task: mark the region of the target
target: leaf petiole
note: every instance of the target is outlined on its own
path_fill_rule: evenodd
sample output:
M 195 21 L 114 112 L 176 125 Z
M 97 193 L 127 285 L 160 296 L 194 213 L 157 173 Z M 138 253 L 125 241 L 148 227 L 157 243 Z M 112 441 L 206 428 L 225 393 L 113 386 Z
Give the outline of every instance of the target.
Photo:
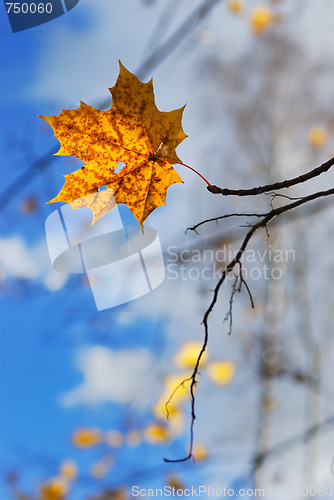
M 205 181 L 208 186 L 212 187 L 211 183 L 201 174 L 196 170 L 192 167 L 180 161 L 177 163 L 185 167 L 186 167 L 194 172 Z

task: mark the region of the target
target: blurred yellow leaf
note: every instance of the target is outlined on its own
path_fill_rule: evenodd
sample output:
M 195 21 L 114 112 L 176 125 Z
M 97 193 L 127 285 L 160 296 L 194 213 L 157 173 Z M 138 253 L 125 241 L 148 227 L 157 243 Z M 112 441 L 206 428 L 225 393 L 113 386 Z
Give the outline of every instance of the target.
M 184 489 L 184 486 L 180 479 L 176 476 L 174 475 L 170 475 L 167 480 L 167 483 L 170 487 L 175 489 L 176 490 L 180 490 Z
M 60 466 L 60 472 L 62 477 L 67 480 L 74 480 L 77 476 L 78 472 L 77 467 L 74 461 L 70 460 L 65 460 Z
M 213 382 L 219 385 L 225 385 L 230 383 L 235 373 L 235 364 L 230 361 L 222 361 L 218 362 L 211 362 L 207 367 L 207 371 L 209 376 Z
M 101 479 L 106 476 L 106 475 L 110 470 L 112 467 L 114 463 L 114 459 L 113 458 L 110 454 L 107 454 L 103 456 L 101 460 L 92 465 L 90 471 L 92 476 L 96 479 Z
M 98 462 L 98 463 L 92 465 L 91 469 L 90 470 L 92 476 L 96 479 L 102 479 L 108 473 L 109 469 L 109 468 L 106 464 L 102 462 Z
M 321 126 L 315 126 L 309 130 L 309 136 L 308 134 L 309 143 L 313 148 L 318 149 L 322 148 L 323 147 L 325 143 L 327 138 L 327 134 L 325 128 Z
M 244 6 L 242 1 L 240 0 L 230 0 L 228 4 L 229 9 L 234 13 L 238 13 L 242 11 Z
M 73 434 L 72 441 L 73 445 L 82 448 L 88 448 L 96 445 L 101 442 L 101 432 L 97 429 L 82 428 L 78 430 Z
M 206 460 L 208 456 L 208 454 L 207 449 L 205 445 L 201 443 L 195 443 L 193 447 L 193 455 L 196 461 L 198 462 L 202 462 Z
M 111 447 L 121 447 L 123 443 L 123 438 L 122 434 L 118 431 L 112 430 L 113 431 L 108 431 L 105 435 L 105 442 Z
M 276 19 L 277 18 L 269 7 L 264 5 L 261 5 L 254 8 L 252 12 L 250 21 L 252 29 L 254 34 L 260 35 L 266 32 L 267 30 Z
M 198 356 L 202 348 L 202 342 L 191 341 L 185 343 L 182 347 L 179 353 L 175 356 L 174 360 L 175 364 L 181 368 L 194 368 L 198 358 Z M 205 352 L 201 359 L 200 366 L 204 365 L 208 356 L 206 352 Z
M 136 430 L 132 430 L 127 434 L 126 439 L 126 441 L 127 445 L 133 447 L 137 446 L 141 443 L 142 439 L 142 435 L 141 435 L 140 431 Z
M 166 419 L 167 415 L 166 406 L 166 401 L 170 398 L 170 393 L 168 396 L 160 398 L 153 408 L 153 412 L 156 417 L 160 419 Z M 174 418 L 179 413 L 179 409 L 178 408 L 173 401 L 172 399 L 168 405 L 168 410 L 169 418 Z
M 108 488 L 108 492 L 106 493 L 107 497 L 105 496 L 97 498 L 95 500 L 128 500 L 129 496 L 126 490 L 122 489 L 118 489 L 110 490 Z M 94 499 L 90 499 L 93 500 L 94 500 Z
M 174 437 L 179 435 L 183 433 L 186 425 L 186 418 L 183 412 L 179 409 L 174 414 L 169 416 L 168 421 L 168 428 L 170 435 Z
M 28 215 L 36 211 L 37 207 L 37 202 L 35 198 L 34 197 L 30 197 L 21 202 L 20 207 L 21 212 L 25 215 Z
M 154 444 L 159 444 L 164 442 L 168 440 L 169 438 L 169 434 L 167 429 L 164 425 L 160 424 L 151 424 L 145 429 L 144 434 L 145 438 L 149 443 Z
M 183 374 L 169 375 L 165 378 L 163 391 L 161 395 L 153 408 L 153 412 L 156 417 L 160 419 L 166 419 L 167 415 L 166 406 L 167 401 L 169 401 L 168 406 L 168 414 L 170 418 L 175 417 L 179 413 L 178 404 L 188 398 L 189 394 L 189 382 L 190 381 L 186 380 L 189 375 L 182 373 Z M 185 381 L 183 385 L 179 385 L 184 381 Z
M 183 374 L 170 375 L 166 377 L 165 382 L 165 386 L 164 393 L 167 397 L 166 399 L 167 401 L 175 389 L 175 392 L 171 401 L 175 405 L 184 400 L 188 399 L 189 391 L 189 387 L 190 381 L 186 380 L 189 376 L 189 375 L 182 373 Z
M 273 411 L 276 409 L 277 405 L 276 399 L 272 397 L 268 396 L 264 398 L 263 403 L 264 408 L 269 411 Z
M 68 489 L 67 483 L 58 478 L 55 478 L 45 483 L 40 486 L 41 500 L 64 500 Z

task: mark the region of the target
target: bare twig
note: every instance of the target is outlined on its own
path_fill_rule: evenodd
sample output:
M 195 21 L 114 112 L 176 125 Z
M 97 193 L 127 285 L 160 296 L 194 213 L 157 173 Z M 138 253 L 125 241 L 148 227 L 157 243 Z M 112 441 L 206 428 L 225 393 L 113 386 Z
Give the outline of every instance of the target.
M 209 13 L 221 0 L 206 0 L 197 8 L 196 8 L 171 36 L 150 55 L 139 67 L 136 72 L 137 77 L 140 79 L 146 76 L 148 72 L 149 72 L 169 56 L 173 51 L 179 47 L 180 43 Z
M 216 194 L 220 194 L 226 196 L 232 195 L 237 196 L 248 196 L 257 195 L 271 191 L 291 187 L 291 186 L 303 183 L 313 178 L 318 176 L 323 173 L 328 171 L 334 164 L 334 157 L 329 160 L 318 167 L 306 173 L 294 178 L 285 180 L 283 181 L 265 185 L 254 188 L 246 189 L 237 189 L 222 188 L 215 186 L 207 186 L 207 188 L 211 193 Z
M 170 402 L 174 396 L 174 395 L 178 390 L 179 388 L 184 386 L 185 383 L 191 380 L 191 377 L 184 379 L 181 383 L 177 385 L 177 386 L 173 391 L 168 400 L 165 404 L 165 407 L 167 419 L 169 418 L 169 411 L 168 407 Z
M 29 168 L 22 173 L 17 176 L 6 188 L 0 196 L 0 210 L 4 209 L 16 194 L 17 195 L 21 188 L 25 187 L 29 184 L 42 172 L 51 165 L 51 161 L 54 157 L 54 146 L 51 150 L 46 153 L 40 158 L 35 161 Z
M 267 230 L 267 226 L 272 220 L 281 215 L 300 206 L 322 197 L 334 195 L 334 188 L 317 192 L 299 199 L 293 202 L 272 210 L 264 215 L 262 219 L 251 227 L 244 238 L 240 247 L 237 253 L 224 270 L 213 292 L 213 297 L 210 304 L 203 317 L 204 333 L 204 338 L 202 347 L 197 359 L 192 375 L 190 378 L 191 382 L 190 386 L 191 406 L 190 442 L 189 447 L 189 452 L 187 456 L 181 459 L 170 460 L 165 458 L 165 462 L 183 462 L 193 458 L 194 423 L 196 418 L 195 407 L 195 397 L 194 393 L 197 382 L 197 378 L 200 361 L 208 345 L 209 334 L 208 321 L 211 313 L 217 301 L 219 292 L 222 285 L 225 281 L 228 274 L 233 271 L 236 265 L 242 266 L 241 259 L 250 241 L 254 235 L 259 229 L 263 228 Z M 252 303 L 253 303 L 252 295 L 250 295 Z M 247 287 L 249 293 L 249 288 Z
M 241 265 L 240 270 L 240 281 L 241 279 L 240 287 L 241 289 L 242 284 L 244 285 L 247 291 L 250 301 L 252 309 L 255 307 L 253 297 L 249 287 L 246 281 L 243 276 L 242 267 Z
M 236 293 L 241 291 L 242 281 L 240 278 L 240 275 L 236 274 L 235 277 L 232 287 L 232 291 L 230 297 L 229 304 L 229 308 L 227 313 L 224 319 L 224 322 L 229 321 L 229 328 L 228 335 L 231 335 L 232 331 L 233 323 L 233 307 L 234 297 Z M 240 266 L 239 272 L 240 274 L 241 265 L 239 262 L 239 268 Z
M 261 467 L 264 461 L 268 458 L 273 456 L 278 455 L 284 452 L 288 449 L 299 444 L 303 444 L 311 440 L 318 432 L 323 431 L 327 428 L 334 425 L 334 416 L 331 416 L 321 423 L 313 426 L 306 430 L 305 432 L 286 440 L 270 449 L 260 453 L 255 456 L 253 462 L 253 467 L 252 472 L 254 472 Z
M 267 195 L 271 197 L 271 203 L 273 202 L 276 197 L 284 198 L 290 200 L 290 201 L 297 200 L 302 198 L 302 196 L 297 197 L 293 197 L 280 193 L 273 192 L 271 193 L 264 193 Z M 272 206 L 271 204 L 272 208 L 275 208 Z
M 186 229 L 185 233 L 190 230 L 196 232 L 197 234 L 197 228 L 209 222 L 213 222 L 214 220 L 217 224 L 220 220 L 233 217 L 256 217 L 261 218 L 259 217 L 264 217 L 268 214 L 266 213 L 230 213 L 232 214 L 227 214 L 220 216 L 204 220 L 197 224 L 193 226 Z

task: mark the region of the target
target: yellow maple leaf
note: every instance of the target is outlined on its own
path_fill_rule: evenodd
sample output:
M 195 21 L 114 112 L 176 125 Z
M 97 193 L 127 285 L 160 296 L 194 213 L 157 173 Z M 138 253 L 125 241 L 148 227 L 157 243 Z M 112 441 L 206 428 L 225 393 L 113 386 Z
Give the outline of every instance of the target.
M 162 112 L 156 107 L 152 79 L 147 83 L 143 83 L 120 63 L 120 72 L 114 88 L 109 89 L 113 99 L 111 110 L 101 111 L 82 102 L 76 110 L 64 110 L 57 116 L 39 116 L 50 124 L 61 144 L 61 148 L 56 154 L 61 156 L 73 155 L 84 161 L 84 166 L 78 170 L 65 176 L 66 181 L 59 194 L 49 202 L 68 202 L 73 208 L 88 207 L 93 211 L 93 223 L 114 207 L 116 203 L 123 203 L 128 206 L 141 225 L 155 208 L 165 204 L 167 188 L 175 183 L 183 182 L 171 164 L 182 163 L 175 152 L 176 147 L 187 137 L 182 128 L 181 121 L 184 107 L 168 112 Z M 118 172 L 114 172 L 120 162 L 126 165 Z M 102 186 L 108 187 L 105 191 L 99 191 Z

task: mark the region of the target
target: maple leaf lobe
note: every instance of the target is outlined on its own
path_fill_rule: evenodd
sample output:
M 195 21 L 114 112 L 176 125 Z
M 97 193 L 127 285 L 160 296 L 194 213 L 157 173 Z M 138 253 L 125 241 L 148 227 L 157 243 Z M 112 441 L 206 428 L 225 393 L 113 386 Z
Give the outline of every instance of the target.
M 152 80 L 146 83 L 142 82 L 124 67 L 120 61 L 120 71 L 115 85 L 110 90 L 112 97 L 112 108 L 106 111 L 100 111 L 80 101 L 80 107 L 74 110 L 63 110 L 59 115 L 50 117 L 40 116 L 51 125 L 61 145 L 56 155 L 73 155 L 85 162 L 83 167 L 65 176 L 65 183 L 58 195 L 48 203 L 60 201 L 70 203 L 73 208 L 88 207 L 93 211 L 93 223 L 114 207 L 116 203 L 124 203 L 129 207 L 141 225 L 155 208 L 166 203 L 166 195 L 168 187 L 175 183 L 183 182 L 171 164 L 181 162 L 174 149 L 187 137 L 182 128 L 182 116 L 184 107 L 168 112 L 162 112 L 156 107 Z M 119 162 L 125 164 L 119 173 L 114 173 Z M 107 191 L 99 191 L 100 186 L 107 186 Z

